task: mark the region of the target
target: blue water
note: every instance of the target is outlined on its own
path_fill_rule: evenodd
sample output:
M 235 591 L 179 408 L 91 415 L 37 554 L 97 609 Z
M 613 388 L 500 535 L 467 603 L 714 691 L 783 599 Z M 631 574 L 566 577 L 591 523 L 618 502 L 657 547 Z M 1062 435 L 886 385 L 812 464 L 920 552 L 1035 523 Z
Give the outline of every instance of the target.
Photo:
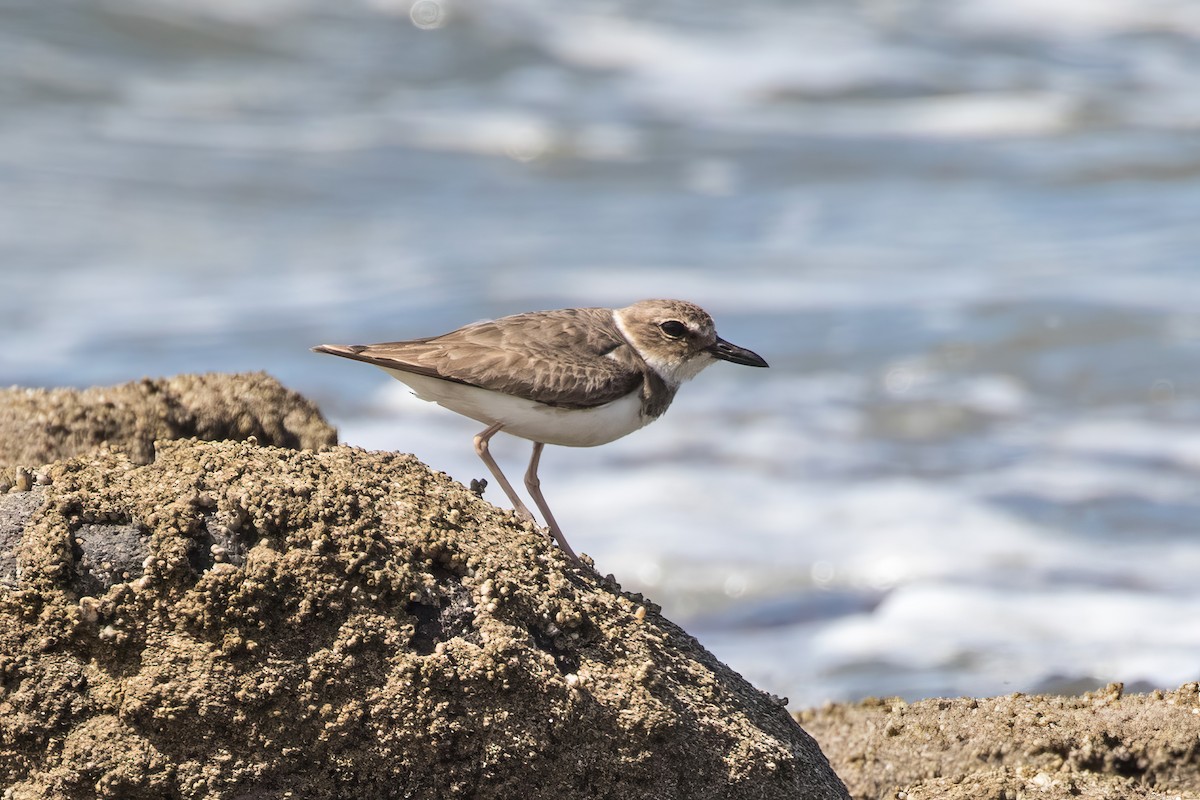
M 181 372 L 265 369 L 320 402 L 349 444 L 410 451 L 463 481 L 485 474 L 469 447 L 476 424 L 415 400 L 380 372 L 308 353 L 319 342 L 366 342 L 435 334 L 484 317 L 572 305 L 620 305 L 653 295 L 691 299 L 711 310 L 724 337 L 765 355 L 771 371 L 716 365 L 686 387 L 662 422 L 600 450 L 549 449 L 543 461 L 544 488 L 572 542 L 632 589 L 644 591 L 745 676 L 798 706 L 871 694 L 956 695 L 1051 689 L 1111 680 L 1168 687 L 1200 676 L 1200 91 L 1200 17 L 1191 3 L 957 1 L 645 4 L 584 2 L 565 10 L 539 0 L 463 3 L 121 0 L 93 3 L 0 0 L 0 383 L 85 386 Z M 494 450 L 511 471 L 522 469 L 528 445 L 497 439 Z

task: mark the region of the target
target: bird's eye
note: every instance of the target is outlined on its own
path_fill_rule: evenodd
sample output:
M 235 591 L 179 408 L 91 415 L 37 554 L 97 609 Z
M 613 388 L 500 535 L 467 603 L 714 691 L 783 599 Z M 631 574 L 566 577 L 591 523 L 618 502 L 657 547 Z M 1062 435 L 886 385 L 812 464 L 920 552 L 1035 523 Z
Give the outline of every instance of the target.
M 684 324 L 676 320 L 668 320 L 659 325 L 660 329 L 669 337 L 675 339 L 681 339 L 686 335 L 687 329 Z

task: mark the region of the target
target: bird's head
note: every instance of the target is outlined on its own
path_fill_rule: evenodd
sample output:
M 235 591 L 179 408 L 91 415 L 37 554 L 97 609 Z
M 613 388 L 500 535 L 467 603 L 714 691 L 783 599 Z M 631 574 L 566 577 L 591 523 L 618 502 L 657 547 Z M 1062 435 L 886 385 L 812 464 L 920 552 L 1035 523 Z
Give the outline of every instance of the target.
M 754 352 L 727 342 L 718 336 L 711 316 L 696 304 L 678 300 L 643 300 L 614 312 L 618 326 L 626 338 L 648 364 L 667 382 L 677 385 L 693 377 L 716 360 L 757 367 L 768 367 L 767 362 Z

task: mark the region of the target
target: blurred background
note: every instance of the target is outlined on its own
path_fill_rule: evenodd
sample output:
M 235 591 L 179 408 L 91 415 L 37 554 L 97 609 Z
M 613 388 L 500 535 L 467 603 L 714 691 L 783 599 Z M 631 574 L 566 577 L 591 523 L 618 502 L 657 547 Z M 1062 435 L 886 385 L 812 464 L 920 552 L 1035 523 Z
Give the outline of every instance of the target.
M 88 386 L 191 371 L 266 370 L 319 402 L 348 444 L 407 451 L 464 482 L 486 474 L 470 448 L 478 424 L 415 400 L 381 371 L 308 353 L 311 344 L 408 339 L 523 310 L 680 296 L 709 308 L 725 338 L 763 354 L 770 371 L 717 364 L 684 389 L 663 421 L 603 449 L 547 449 L 543 487 L 572 543 L 630 589 L 644 592 L 740 673 L 798 707 L 873 694 L 921 696 L 1076 690 L 1111 680 L 1168 688 L 1200 676 L 1200 7 L 1188 0 L 838 0 L 663 3 L 429 0 L 207 0 L 0 0 L 0 384 Z M 511 473 L 523 470 L 529 444 L 499 436 L 492 449 Z

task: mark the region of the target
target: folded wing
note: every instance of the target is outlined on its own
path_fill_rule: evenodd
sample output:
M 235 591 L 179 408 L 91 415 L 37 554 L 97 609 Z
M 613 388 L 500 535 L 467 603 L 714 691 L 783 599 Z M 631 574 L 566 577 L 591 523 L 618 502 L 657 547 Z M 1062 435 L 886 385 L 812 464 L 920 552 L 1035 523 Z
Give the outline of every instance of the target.
M 644 380 L 646 366 L 620 334 L 608 309 L 565 309 L 560 311 L 523 314 L 470 325 L 445 335 L 409 341 L 350 346 L 324 345 L 312 349 L 380 366 L 484 388 L 563 408 L 588 408 L 606 404 L 640 388 Z

